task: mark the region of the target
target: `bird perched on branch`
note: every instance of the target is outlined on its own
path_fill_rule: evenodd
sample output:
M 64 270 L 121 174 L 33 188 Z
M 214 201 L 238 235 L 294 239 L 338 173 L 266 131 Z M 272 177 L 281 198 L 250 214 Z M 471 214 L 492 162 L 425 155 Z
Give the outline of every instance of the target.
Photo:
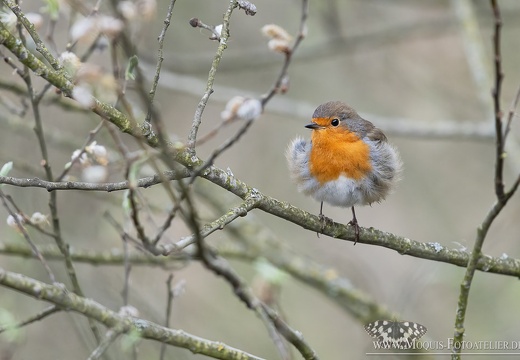
M 388 141 L 384 133 L 370 122 L 360 117 L 354 109 L 342 102 L 332 101 L 320 105 L 314 112 L 311 123 L 305 126 L 313 131 L 310 143 L 299 137 L 292 141 L 286 153 L 291 176 L 298 186 L 298 190 L 320 202 L 320 218 L 325 221 L 323 213 L 323 202 L 340 207 L 351 207 L 353 217 L 349 224 L 355 227 L 355 244 L 359 239 L 359 227 L 353 206 L 366 205 L 382 201 L 390 193 L 399 177 L 402 165 L 398 152 Z

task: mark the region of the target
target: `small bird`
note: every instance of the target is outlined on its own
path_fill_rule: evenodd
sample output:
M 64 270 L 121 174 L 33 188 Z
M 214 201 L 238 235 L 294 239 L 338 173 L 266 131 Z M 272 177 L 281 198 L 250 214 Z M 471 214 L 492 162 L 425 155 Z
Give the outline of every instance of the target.
M 293 140 L 287 150 L 286 155 L 291 176 L 298 186 L 299 191 L 321 202 L 320 209 L 320 218 L 324 221 L 329 220 L 323 214 L 323 201 L 338 207 L 351 207 L 353 217 L 349 224 L 354 227 L 356 239 L 354 245 L 359 239 L 359 228 L 354 209 L 355 205 L 370 205 L 375 202 L 380 202 L 390 193 L 399 177 L 402 165 L 398 152 L 388 141 L 384 133 L 370 122 L 361 118 L 354 109 L 340 101 L 331 101 L 318 106 L 312 117 L 312 122 L 304 127 L 312 129 L 311 141 L 308 142 L 300 137 Z

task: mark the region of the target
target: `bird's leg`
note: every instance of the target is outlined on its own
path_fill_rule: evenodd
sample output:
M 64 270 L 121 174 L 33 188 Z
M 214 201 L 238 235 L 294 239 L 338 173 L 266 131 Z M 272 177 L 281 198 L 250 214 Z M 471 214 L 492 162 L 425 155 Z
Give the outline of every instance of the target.
M 355 240 L 354 245 L 358 242 L 360 233 L 360 230 L 355 213 L 355 211 L 354 206 L 351 207 L 353 216 L 352 220 L 347 224 L 353 226 L 354 226 L 355 236 Z
M 322 233 L 324 229 L 327 224 L 328 223 L 332 224 L 333 223 L 332 219 L 331 219 L 327 217 L 323 214 L 323 200 L 320 205 L 320 211 L 319 216 L 321 224 L 321 231 Z M 319 232 L 317 232 L 317 236 L 319 237 Z

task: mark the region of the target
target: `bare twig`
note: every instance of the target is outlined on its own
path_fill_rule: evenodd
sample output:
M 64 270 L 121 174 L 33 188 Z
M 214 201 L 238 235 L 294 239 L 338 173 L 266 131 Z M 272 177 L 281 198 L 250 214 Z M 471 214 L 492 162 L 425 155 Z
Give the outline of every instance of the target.
M 317 354 L 313 348 L 308 344 L 301 333 L 293 329 L 284 321 L 280 317 L 277 313 L 265 305 L 261 305 L 267 314 L 274 324 L 279 333 L 298 350 L 304 359 L 309 360 L 318 360 L 319 358 Z
M 261 102 L 263 107 L 267 104 L 270 100 L 279 90 L 282 83 L 286 77 L 288 69 L 292 59 L 294 53 L 306 35 L 306 26 L 308 15 L 308 0 L 302 0 L 302 9 L 299 29 L 297 37 L 294 44 L 290 50 L 290 51 L 285 54 L 285 60 L 279 75 L 277 79 L 272 87 L 269 92 L 262 96 Z
M 167 302 L 165 320 L 165 328 L 169 328 L 171 312 L 174 295 L 172 288 L 172 286 L 173 274 L 170 274 L 166 282 L 167 288 Z M 162 344 L 161 346 L 160 355 L 160 360 L 163 360 L 165 355 L 166 348 L 166 344 Z
M 221 35 L 217 30 L 216 26 L 211 26 L 206 24 L 197 18 L 190 18 L 189 23 L 192 27 L 204 29 L 212 33 L 212 34 L 209 39 L 212 40 L 220 41 L 221 37 Z
M 122 334 L 122 327 L 118 328 L 120 329 L 109 329 L 102 340 L 97 347 L 90 355 L 87 360 L 96 360 L 101 358 L 107 350 L 109 346 L 115 342 L 118 337 Z
M 247 120 L 245 123 L 234 136 L 226 140 L 223 144 L 213 151 L 210 157 L 206 160 L 204 164 L 195 170 L 191 176 L 190 180 L 190 184 L 194 182 L 196 178 L 202 174 L 205 170 L 212 166 L 216 158 L 221 154 L 228 149 L 238 141 L 247 131 L 252 124 L 255 119 L 253 118 Z
M 123 236 L 122 239 L 123 243 L 124 263 L 124 284 L 122 292 L 123 301 L 123 305 L 125 306 L 129 304 L 129 286 L 130 280 L 131 264 L 129 260 L 129 248 L 128 244 L 127 237 Z
M 48 275 L 52 283 L 56 283 L 56 278 L 54 274 L 41 253 L 36 246 L 27 232 L 18 214 L 13 212 L 9 206 L 6 200 L 11 200 L 5 195 L 0 188 L 0 198 L 4 207 L 5 207 L 9 215 L 13 218 L 16 223 L 16 227 L 22 234 L 26 241 L 30 246 L 34 254 L 39 260 L 42 264 Z
M 477 230 L 477 235 L 474 246 L 467 265 L 466 272 L 460 287 L 460 292 L 457 307 L 455 322 L 455 328 L 452 352 L 452 359 L 456 360 L 460 360 L 461 346 L 464 336 L 465 330 L 464 326 L 469 297 L 469 294 L 473 279 L 475 273 L 479 262 L 483 256 L 481 250 L 488 231 L 495 219 L 506 205 L 509 200 L 516 191 L 520 183 L 520 176 L 519 176 L 510 191 L 504 194 L 493 206 L 482 223 Z
M 506 142 L 508 136 L 511 128 L 512 121 L 515 116 L 517 107 L 520 100 L 520 85 L 517 90 L 516 95 L 512 103 L 509 111 L 505 131 L 504 129 L 504 134 L 503 141 Z
M 258 204 L 256 199 L 253 195 L 241 204 L 227 211 L 226 213 L 216 220 L 202 227 L 199 233 L 183 238 L 176 243 L 176 249 L 179 250 L 183 249 L 192 244 L 196 242 L 197 237 L 205 238 L 217 230 L 221 230 L 227 225 L 238 218 L 246 216 L 248 212 L 255 208 Z
M 211 139 L 222 129 L 226 126 L 238 120 L 236 117 L 234 117 L 224 120 L 218 125 L 203 136 L 198 138 L 195 145 L 199 146 L 203 144 Z
M 96 183 L 69 181 L 63 182 L 56 182 L 48 181 L 38 178 L 25 179 L 10 177 L 0 177 L 0 184 L 7 184 L 19 187 L 30 187 L 43 188 L 48 191 L 67 190 L 98 191 L 109 192 L 125 190 L 129 189 L 129 181 L 116 182 L 112 183 Z M 162 182 L 162 176 L 158 174 L 156 175 L 138 179 L 135 186 L 138 187 L 147 188 L 153 186 Z M 185 170 L 180 172 L 172 171 L 167 171 L 162 174 L 167 180 L 177 180 L 188 177 L 189 173 Z
M 158 51 L 158 56 L 154 78 L 152 82 L 152 87 L 149 93 L 149 108 L 145 120 L 146 122 L 150 122 L 152 115 L 152 109 L 160 75 L 162 63 L 164 59 L 163 56 L 163 51 L 164 41 L 166 34 L 168 28 L 170 24 L 173 10 L 176 0 L 171 0 L 168 8 L 166 17 L 164 21 L 164 25 L 158 39 L 159 46 Z
M 32 316 L 16 324 L 8 326 L 2 327 L 0 327 L 0 334 L 8 330 L 22 327 L 33 323 L 41 320 L 47 317 L 60 311 L 62 310 L 58 307 L 59 306 L 53 305 Z
M 209 73 L 205 92 L 198 104 L 195 112 L 190 132 L 188 138 L 188 147 L 194 152 L 196 143 L 198 130 L 202 121 L 202 116 L 209 98 L 213 91 L 213 85 L 218 67 L 223 55 L 223 53 L 227 47 L 227 43 L 229 36 L 229 24 L 232 12 L 236 6 L 236 0 L 230 0 L 228 8 L 223 17 L 223 25 L 219 41 L 219 45 L 213 60 Z
M 86 148 L 93 140 L 102 127 L 104 123 L 104 120 L 100 120 L 102 121 L 97 125 L 95 129 L 91 130 L 87 138 L 76 157 L 74 157 L 71 161 L 69 166 L 64 169 L 62 173 L 58 176 L 55 182 L 61 182 L 68 173 L 76 163 L 80 160 L 81 156 L 85 153 L 86 149 Z
M 76 249 L 74 248 L 70 250 L 70 256 L 74 262 L 96 265 L 117 266 L 125 265 L 125 255 L 121 249 L 117 248 L 108 249 L 104 251 L 95 251 L 83 249 Z M 181 264 L 193 258 L 188 254 L 183 252 L 171 254 L 167 257 L 161 257 L 153 256 L 144 251 L 137 252 L 129 252 L 127 259 L 129 263 L 135 266 L 158 266 L 164 268 L 169 268 L 177 264 Z M 36 257 L 30 246 L 26 246 L 21 244 L 7 243 L 0 243 L 0 254 L 12 256 L 17 256 L 30 259 Z M 63 261 L 63 256 L 55 246 L 50 245 L 38 246 L 40 253 L 49 261 Z
M 495 191 L 497 198 L 501 199 L 504 195 L 503 170 L 504 160 L 504 139 L 502 117 L 503 116 L 500 103 L 501 88 L 503 77 L 501 51 L 501 31 L 502 23 L 499 6 L 498 5 L 497 0 L 491 0 L 491 4 L 494 16 L 495 23 L 493 37 L 494 60 L 495 76 L 495 81 L 493 91 L 492 90 L 494 107 L 496 142 L 496 153 L 495 176 Z

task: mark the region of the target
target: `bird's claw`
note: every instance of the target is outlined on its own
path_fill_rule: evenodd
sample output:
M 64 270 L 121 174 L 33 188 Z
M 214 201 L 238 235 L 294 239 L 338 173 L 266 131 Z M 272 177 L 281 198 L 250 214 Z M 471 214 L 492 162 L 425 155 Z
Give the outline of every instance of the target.
M 347 224 L 354 227 L 355 236 L 355 240 L 354 245 L 359 241 L 360 232 L 360 228 L 359 226 L 356 218 L 354 218 Z
M 327 217 L 323 214 L 319 214 L 319 219 L 321 224 L 321 228 L 319 233 L 318 231 L 317 233 L 318 238 L 319 236 L 320 231 L 322 233 L 327 225 L 329 225 L 333 223 L 333 221 L 332 219 Z

